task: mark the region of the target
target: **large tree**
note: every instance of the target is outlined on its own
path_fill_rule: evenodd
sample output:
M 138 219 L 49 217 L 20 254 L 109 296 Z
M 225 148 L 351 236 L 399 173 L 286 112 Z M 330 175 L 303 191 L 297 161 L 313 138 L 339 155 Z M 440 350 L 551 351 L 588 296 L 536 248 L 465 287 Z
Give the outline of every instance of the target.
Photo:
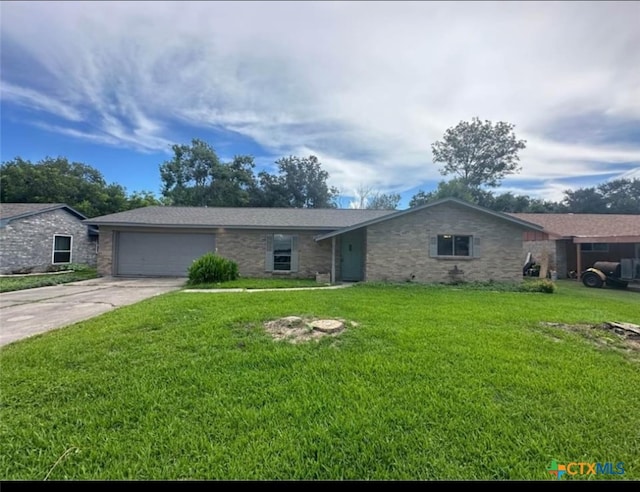
M 160 167 L 161 179 L 163 183 L 163 196 L 173 205 L 198 206 L 247 206 L 250 202 L 256 186 L 255 178 L 253 172 L 254 164 L 252 156 L 236 156 L 231 163 L 222 163 L 213 148 L 207 143 L 198 139 L 193 139 L 190 145 L 172 145 L 174 155 L 172 159 L 163 163 Z
M 462 121 L 454 127 L 447 129 L 442 140 L 432 144 L 433 161 L 445 164 L 439 171 L 444 175 L 453 175 L 464 184 L 471 188 L 490 187 L 497 187 L 505 176 L 520 171 L 518 152 L 526 147 L 526 141 L 517 139 L 514 133 L 514 125 L 504 122 L 499 122 L 495 124 L 488 120 L 482 121 L 475 116 L 470 122 Z
M 12 202 L 21 203 L 65 203 L 87 216 L 92 217 L 127 210 L 131 207 L 124 187 L 116 183 L 107 184 L 103 176 L 97 169 L 82 163 L 70 162 L 64 157 L 51 158 L 47 157 L 36 163 L 17 157 L 13 160 L 5 162 L 0 166 L 0 201 L 4 203 Z
M 264 171 L 259 174 L 259 192 L 256 199 L 255 206 L 276 207 L 309 208 L 336 208 L 335 200 L 338 195 L 338 189 L 328 186 L 327 182 L 329 175 L 327 171 L 323 170 L 321 164 L 315 155 L 307 157 L 290 156 L 277 160 L 278 173 L 273 175 Z

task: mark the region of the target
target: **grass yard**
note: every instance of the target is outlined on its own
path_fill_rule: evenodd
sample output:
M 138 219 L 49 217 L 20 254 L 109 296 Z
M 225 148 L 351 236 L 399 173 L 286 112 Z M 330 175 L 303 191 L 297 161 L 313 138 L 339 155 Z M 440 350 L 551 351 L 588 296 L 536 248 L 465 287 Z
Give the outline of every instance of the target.
M 184 288 L 193 289 L 257 289 L 289 288 L 304 287 L 320 287 L 328 285 L 319 283 L 314 279 L 302 279 L 280 278 L 238 278 L 240 279 L 223 282 L 187 285 Z
M 576 283 L 560 282 L 557 294 L 548 294 L 411 286 L 358 286 L 340 290 L 216 294 L 175 292 L 107 313 L 95 319 L 1 348 L 0 478 L 5 480 L 340 479 L 400 480 L 554 479 L 546 470 L 552 462 L 624 463 L 624 476 L 565 475 L 562 479 L 640 479 L 640 358 L 637 353 L 599 345 L 577 333 L 541 326 L 539 322 L 588 323 L 616 320 L 640 324 L 639 293 L 588 289 Z M 274 342 L 262 328 L 263 321 L 289 315 L 341 318 L 359 323 L 336 337 L 304 344 Z
M 94 278 L 96 278 L 97 274 L 95 269 L 84 269 L 82 270 L 74 271 L 67 273 L 17 276 L 19 275 L 0 277 L 0 292 L 6 292 L 67 283 Z

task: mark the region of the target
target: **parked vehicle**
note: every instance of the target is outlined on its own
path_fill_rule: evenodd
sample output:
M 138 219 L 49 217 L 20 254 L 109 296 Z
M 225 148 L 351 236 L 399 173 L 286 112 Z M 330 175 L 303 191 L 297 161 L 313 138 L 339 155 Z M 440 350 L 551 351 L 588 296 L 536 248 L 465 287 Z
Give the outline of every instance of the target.
M 620 262 L 599 261 L 594 263 L 594 266 L 582 272 L 581 277 L 583 284 L 588 287 L 599 288 L 604 285 L 621 288 L 626 288 L 630 282 L 640 282 L 640 259 L 621 259 Z

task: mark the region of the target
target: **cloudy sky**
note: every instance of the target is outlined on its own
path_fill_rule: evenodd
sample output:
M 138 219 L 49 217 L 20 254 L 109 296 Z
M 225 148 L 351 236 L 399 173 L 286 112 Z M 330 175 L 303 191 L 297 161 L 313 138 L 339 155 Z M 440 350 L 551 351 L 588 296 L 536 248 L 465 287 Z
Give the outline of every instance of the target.
M 640 2 L 292 2 L 12 2 L 1 3 L 1 161 L 19 156 L 33 161 L 59 155 L 97 167 L 109 182 L 118 182 L 130 190 L 160 191 L 159 165 L 171 156 L 170 145 L 200 138 L 210 143 L 224 160 L 236 154 L 253 154 L 259 167 L 271 170 L 275 159 L 288 155 L 317 155 L 344 197 L 352 196 L 360 185 L 403 194 L 403 207 L 418 189 L 430 191 L 443 179 L 431 157 L 431 143 L 441 138 L 446 129 L 472 117 L 514 123 L 517 137 L 528 141 L 521 155 L 522 172 L 505 180 L 501 190 L 558 200 L 565 189 L 589 186 L 620 177 L 640 177 Z

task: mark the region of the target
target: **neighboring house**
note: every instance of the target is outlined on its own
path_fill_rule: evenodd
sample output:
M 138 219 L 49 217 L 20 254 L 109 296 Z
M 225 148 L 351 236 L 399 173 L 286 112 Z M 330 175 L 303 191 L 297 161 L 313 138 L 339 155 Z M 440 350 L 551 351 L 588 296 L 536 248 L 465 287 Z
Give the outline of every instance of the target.
M 0 274 L 42 272 L 54 265 L 62 265 L 70 263 L 78 263 L 96 266 L 96 251 L 98 243 L 97 231 L 83 223 L 86 217 L 72 208 L 64 204 L 38 203 L 1 203 L 0 208 Z
M 523 246 L 525 254 L 531 252 L 532 256 L 539 261 L 545 254 L 548 258 L 550 270 L 556 270 L 559 278 L 567 278 L 572 271 L 578 273 L 590 267 L 597 261 L 618 261 L 623 258 L 640 258 L 640 215 L 594 214 L 559 214 L 517 213 L 510 216 L 537 224 L 544 228 L 543 232 L 530 232 L 525 234 Z
M 312 278 L 318 273 L 331 273 L 331 281 L 418 281 L 422 282 L 502 280 L 519 280 L 522 276 L 523 257 L 522 248 L 523 232 L 542 232 L 542 227 L 505 214 L 492 211 L 454 199 L 446 199 L 404 211 L 336 209 L 148 207 L 90 219 L 84 222 L 100 228 L 98 270 L 101 275 L 139 276 L 185 276 L 192 261 L 206 252 L 215 252 L 238 263 L 241 276 L 252 277 L 288 276 Z

